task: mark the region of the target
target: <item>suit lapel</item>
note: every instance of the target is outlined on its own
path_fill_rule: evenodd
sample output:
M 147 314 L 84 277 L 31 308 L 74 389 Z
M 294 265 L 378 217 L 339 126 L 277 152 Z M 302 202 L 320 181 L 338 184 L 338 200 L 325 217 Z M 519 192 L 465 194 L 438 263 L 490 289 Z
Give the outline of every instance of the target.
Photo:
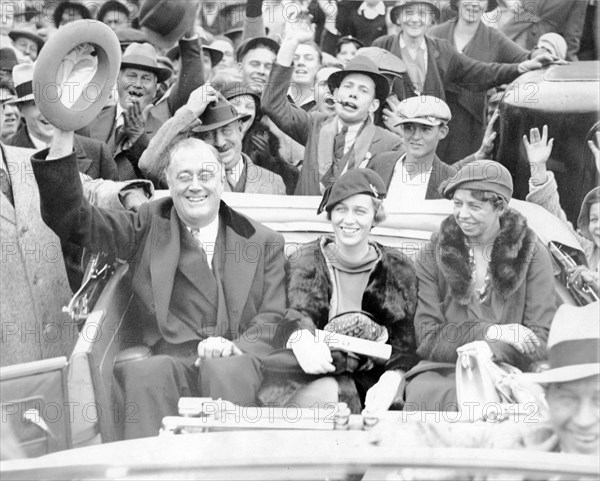
M 229 225 L 225 225 L 225 250 L 220 258 L 224 260 L 222 267 L 224 282 L 224 293 L 231 326 L 238 326 L 244 306 L 246 303 L 259 260 L 258 257 L 266 254 L 263 252 L 257 252 L 257 248 L 246 249 L 247 246 L 256 246 L 257 244 L 249 244 L 247 238 L 240 235 Z
M 74 149 L 77 161 L 78 166 L 78 170 L 83 173 L 87 173 L 92 163 L 92 159 L 88 157 L 84 149 L 82 144 L 75 135 L 74 142 Z
M 438 191 L 438 188 L 442 180 L 446 179 L 445 178 L 443 170 L 443 164 L 436 155 L 433 161 L 431 174 L 428 183 L 425 199 L 437 199 L 441 198 Z
M 365 160 L 372 144 L 376 144 L 380 139 L 380 137 L 373 122 L 369 118 L 366 124 L 356 139 L 353 148 L 354 161 L 353 166 L 356 168 L 360 167 L 362 162 Z
M 178 266 L 180 253 L 180 240 L 179 223 L 174 206 L 171 211 L 169 220 L 157 218 L 153 224 L 149 234 L 152 242 L 150 266 L 152 288 L 156 305 L 156 315 L 159 325 L 166 323 L 175 275 Z
M 112 153 L 115 149 L 114 140 L 114 131 L 116 120 L 116 104 L 109 107 L 102 110 L 99 115 L 96 121 L 89 125 L 90 137 L 104 141 L 108 146 Z

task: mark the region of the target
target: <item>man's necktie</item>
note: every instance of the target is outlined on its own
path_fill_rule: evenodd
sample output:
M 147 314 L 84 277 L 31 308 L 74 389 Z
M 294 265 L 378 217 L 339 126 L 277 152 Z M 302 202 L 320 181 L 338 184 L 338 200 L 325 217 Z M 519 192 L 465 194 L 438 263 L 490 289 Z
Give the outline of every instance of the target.
M 228 191 L 235 192 L 235 190 L 237 183 L 234 178 L 233 173 L 234 172 L 230 170 L 226 170 L 226 178 L 228 189 L 229 187 Z
M 209 262 L 208 263 L 208 258 L 201 239 L 200 234 L 200 229 L 190 229 L 191 233 L 200 249 L 202 254 L 202 258 L 204 262 L 205 262 L 208 266 L 212 271 L 212 268 Z
M 341 130 L 336 135 L 334 139 L 334 152 L 333 167 L 332 172 L 335 179 L 339 176 L 339 164 L 342 159 L 344 155 L 346 136 L 348 129 L 346 126 L 343 126 Z
M 6 196 L 14 207 L 14 199 L 10 179 L 6 170 L 0 164 L 0 187 L 2 194 Z

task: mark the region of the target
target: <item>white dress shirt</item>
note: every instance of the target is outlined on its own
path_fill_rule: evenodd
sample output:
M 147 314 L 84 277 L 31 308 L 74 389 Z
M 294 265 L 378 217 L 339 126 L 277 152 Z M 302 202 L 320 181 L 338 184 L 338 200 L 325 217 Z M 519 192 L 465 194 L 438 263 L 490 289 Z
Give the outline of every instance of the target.
M 423 166 L 417 166 L 413 164 L 405 165 L 405 153 L 398 161 L 395 166 L 390 183 L 384 205 L 393 210 L 404 209 L 404 206 L 413 205 L 417 202 L 425 199 L 429 181 L 431 176 L 432 168 L 432 164 L 428 169 Z M 411 179 L 411 175 L 415 174 L 415 168 L 417 173 Z

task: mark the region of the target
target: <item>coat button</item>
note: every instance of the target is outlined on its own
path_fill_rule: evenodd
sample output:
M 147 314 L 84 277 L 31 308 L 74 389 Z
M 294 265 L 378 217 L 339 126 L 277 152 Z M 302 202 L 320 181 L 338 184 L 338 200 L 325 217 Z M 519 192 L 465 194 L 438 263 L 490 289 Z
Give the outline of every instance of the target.
M 26 225 L 21 228 L 20 233 L 22 235 L 26 234 L 29 230 L 29 227 Z

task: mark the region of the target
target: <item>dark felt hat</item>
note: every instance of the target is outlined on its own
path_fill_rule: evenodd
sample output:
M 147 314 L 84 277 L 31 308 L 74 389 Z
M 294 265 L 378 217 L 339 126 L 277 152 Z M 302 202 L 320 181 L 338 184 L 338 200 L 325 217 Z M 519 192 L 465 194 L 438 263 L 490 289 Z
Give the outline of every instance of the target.
M 59 28 L 64 12 L 68 9 L 72 9 L 78 11 L 83 19 L 91 19 L 92 16 L 88 8 L 84 5 L 80 3 L 76 2 L 65 1 L 58 4 L 54 12 L 53 17 L 54 23 L 57 29 Z
M 317 212 L 318 215 L 324 210 L 329 212 L 340 202 L 352 196 L 359 194 L 366 194 L 380 200 L 384 199 L 387 193 L 386 185 L 380 176 L 374 171 L 370 169 L 358 168 L 349 170 L 345 173 L 332 185 L 327 188 L 324 193 Z
M 44 39 L 39 35 L 37 33 L 37 29 L 32 24 L 28 24 L 32 27 L 26 27 L 24 26 L 20 28 L 12 30 L 8 35 L 15 42 L 18 38 L 23 37 L 31 40 L 36 43 L 38 48 L 38 52 L 41 50 L 45 43 Z
M 189 28 L 193 27 L 196 16 L 198 0 L 145 0 L 141 6 L 139 13 L 139 23 L 142 30 L 146 33 L 153 44 L 163 48 L 168 48 L 178 41 Z
M 97 20 L 102 21 L 108 12 L 113 11 L 119 11 L 125 13 L 128 17 L 131 13 L 125 4 L 117 0 L 109 0 L 102 4 L 102 5 L 98 11 L 96 17 Z
M 490 160 L 479 160 L 463 165 L 455 175 L 441 184 L 438 190 L 441 196 L 447 199 L 451 199 L 454 192 L 458 189 L 479 190 L 491 192 L 498 194 L 508 203 L 512 197 L 513 189 L 513 181 L 510 172 L 500 163 Z
M 252 117 L 249 115 L 239 115 L 235 107 L 220 95 L 220 101 L 209 104 L 205 111 L 200 117 L 202 124 L 192 129 L 195 132 L 208 132 L 219 128 L 239 120 L 246 122 Z
M 210 57 L 212 68 L 219 63 L 223 57 L 224 53 L 221 50 L 206 46 L 203 45 L 202 48 L 203 52 L 208 53 Z M 172 61 L 175 61 L 180 58 L 180 50 L 178 44 L 167 51 L 166 56 L 168 58 Z
M 248 39 L 241 43 L 237 48 L 235 54 L 236 61 L 241 62 L 244 57 L 249 51 L 262 46 L 272 51 L 273 53 L 277 54 L 279 50 L 280 46 L 276 41 L 267 37 L 256 37 L 254 38 Z
M 12 71 L 13 69 L 18 63 L 16 55 L 12 48 L 0 48 L 0 70 L 5 70 Z
M 149 43 L 133 43 L 128 46 L 123 55 L 121 62 L 121 69 L 126 68 L 134 68 L 151 72 L 157 75 L 158 82 L 163 82 L 169 79 L 172 73 L 169 69 L 160 66 L 157 61 L 157 53 L 154 47 Z
M 347 75 L 355 73 L 366 75 L 373 79 L 376 89 L 376 93 L 375 97 L 383 104 L 390 93 L 390 85 L 387 79 L 381 73 L 374 62 L 365 56 L 360 56 L 356 55 L 353 59 L 349 61 L 345 69 L 334 73 L 330 75 L 327 82 L 331 92 L 334 92 L 340 85 L 342 81 Z
M 390 17 L 391 21 L 397 25 L 399 25 L 398 18 L 402 10 L 407 7 L 422 4 L 429 5 L 434 10 L 436 22 L 440 20 L 440 10 L 437 3 L 433 0 L 401 0 L 390 10 Z

